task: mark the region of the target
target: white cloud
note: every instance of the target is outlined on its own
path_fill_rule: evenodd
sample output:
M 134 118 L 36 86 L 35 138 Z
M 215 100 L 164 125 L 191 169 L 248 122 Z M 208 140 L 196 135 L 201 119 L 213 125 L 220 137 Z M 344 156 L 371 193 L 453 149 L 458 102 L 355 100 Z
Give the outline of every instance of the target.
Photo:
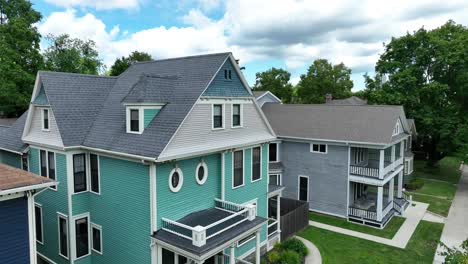
M 139 7 L 141 3 L 141 0 L 44 0 L 51 4 L 59 6 L 68 8 L 72 7 L 93 8 L 98 10 L 119 9 L 134 9 Z
M 100 53 L 109 66 L 117 56 L 126 55 L 135 49 L 148 52 L 157 58 L 163 58 L 212 52 L 231 51 L 244 63 L 251 61 L 272 59 L 282 60 L 290 71 L 297 72 L 318 58 L 328 59 L 334 63 L 342 62 L 352 69 L 355 77 L 367 71 L 372 72 L 379 55 L 383 50 L 382 42 L 388 42 L 392 36 L 399 36 L 418 29 L 423 26 L 427 29 L 438 27 L 450 19 L 463 24 L 468 24 L 468 2 L 457 0 L 447 0 L 442 4 L 436 0 L 416 0 L 409 2 L 405 0 L 385 1 L 364 0 L 358 3 L 351 0 L 331 0 L 323 2 L 312 1 L 286 0 L 272 4 L 270 0 L 245 1 L 241 0 L 229 0 L 221 3 L 217 0 L 196 0 L 199 8 L 190 10 L 181 19 L 186 26 L 172 27 L 158 26 L 132 33 L 127 31 L 123 25 L 105 25 L 100 19 L 89 13 L 80 17 L 71 9 L 61 12 L 52 13 L 39 27 L 41 34 L 52 33 L 56 34 L 67 33 L 75 37 L 90 38 L 96 41 Z M 71 3 L 67 6 L 92 6 L 96 8 L 103 8 L 104 0 L 70 0 L 46 0 L 58 3 Z M 139 5 L 139 0 L 118 0 L 105 3 L 116 7 L 125 6 L 134 7 Z M 225 10 L 222 18 L 216 20 L 206 16 L 207 11 L 221 7 Z M 298 80 L 297 73 L 292 79 Z

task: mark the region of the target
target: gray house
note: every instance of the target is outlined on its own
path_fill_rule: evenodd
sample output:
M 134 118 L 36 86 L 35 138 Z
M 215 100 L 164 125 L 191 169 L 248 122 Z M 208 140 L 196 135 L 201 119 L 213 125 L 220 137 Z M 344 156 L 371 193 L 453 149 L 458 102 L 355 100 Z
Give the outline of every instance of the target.
M 409 137 L 409 128 L 402 106 L 340 105 L 329 104 L 315 105 L 293 105 L 273 103 L 265 103 L 262 108 L 277 136 L 277 141 L 270 144 L 269 153 L 270 170 L 269 175 L 269 184 L 284 186 L 283 196 L 309 202 L 309 210 L 337 216 L 377 227 L 384 227 L 393 215 L 402 213 L 409 204 L 409 198 L 403 194 L 403 164 L 405 152 L 405 142 Z

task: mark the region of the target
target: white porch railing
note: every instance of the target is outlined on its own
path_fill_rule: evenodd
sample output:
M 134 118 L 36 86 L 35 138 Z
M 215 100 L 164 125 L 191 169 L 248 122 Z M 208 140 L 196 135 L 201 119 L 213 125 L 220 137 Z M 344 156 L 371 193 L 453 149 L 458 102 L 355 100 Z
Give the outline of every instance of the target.
M 365 167 L 351 165 L 350 168 L 350 174 L 358 175 L 376 178 L 379 178 L 379 169 L 375 168 Z
M 278 221 L 275 219 L 271 218 L 269 219 L 268 230 L 268 236 L 270 236 L 274 234 L 279 231 Z
M 192 241 L 192 245 L 200 247 L 205 245 L 207 240 L 223 232 L 240 224 L 245 221 L 251 221 L 255 219 L 256 215 L 256 205 L 241 205 L 217 199 L 216 198 L 215 203 L 216 208 L 227 211 L 232 212 L 229 216 L 211 224 L 206 226 L 198 226 L 192 227 L 166 218 L 162 218 L 162 229 L 178 236 Z M 240 219 L 223 228 L 218 227 L 236 217 L 240 217 Z
M 230 263 L 230 256 L 226 254 L 222 254 L 224 255 L 216 255 L 215 258 L 215 263 L 223 263 L 225 264 Z M 235 258 L 235 263 L 232 264 L 253 264 L 253 263 L 243 260 Z
M 382 213 L 382 217 L 384 218 L 393 208 L 393 203 L 389 203 L 385 208 Z
M 370 211 L 353 207 L 349 207 L 348 212 L 349 215 L 355 217 L 377 221 L 377 213 L 373 211 Z

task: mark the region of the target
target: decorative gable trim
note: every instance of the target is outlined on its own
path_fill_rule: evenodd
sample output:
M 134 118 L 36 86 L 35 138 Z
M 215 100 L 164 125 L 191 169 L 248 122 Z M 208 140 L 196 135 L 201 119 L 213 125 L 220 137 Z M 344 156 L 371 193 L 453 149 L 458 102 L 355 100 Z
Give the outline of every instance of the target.
M 393 130 L 392 135 L 393 136 L 399 135 L 400 134 L 404 132 L 404 127 L 403 129 L 402 123 L 400 118 L 398 118 Z

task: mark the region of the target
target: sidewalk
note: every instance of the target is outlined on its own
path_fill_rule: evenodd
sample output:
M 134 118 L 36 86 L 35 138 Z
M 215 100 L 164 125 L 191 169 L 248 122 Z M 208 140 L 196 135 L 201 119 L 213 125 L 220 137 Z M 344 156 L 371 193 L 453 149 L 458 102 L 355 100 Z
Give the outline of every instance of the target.
M 441 241 L 449 247 L 456 247 L 460 246 L 462 242 L 468 239 L 468 179 L 468 167 L 466 164 L 463 169 L 462 175 L 459 182 L 458 188 L 456 193 L 447 218 L 445 224 L 441 238 Z M 439 247 L 437 251 L 434 259 L 434 263 L 443 263 L 444 258 L 437 253 L 443 249 Z
M 342 228 L 313 221 L 309 221 L 309 225 L 319 228 L 324 229 L 335 232 L 368 240 L 387 245 L 404 249 L 407 245 L 416 228 L 420 221 L 424 216 L 428 207 L 428 204 L 413 201 L 412 204 L 415 204 L 415 206 L 409 205 L 403 216 L 406 220 L 400 228 L 392 239 L 389 239 L 367 234 Z
M 295 237 L 300 240 L 306 245 L 309 250 L 309 254 L 306 256 L 305 260 L 305 264 L 321 264 L 322 262 L 321 254 L 316 246 L 308 240 L 298 236 Z

